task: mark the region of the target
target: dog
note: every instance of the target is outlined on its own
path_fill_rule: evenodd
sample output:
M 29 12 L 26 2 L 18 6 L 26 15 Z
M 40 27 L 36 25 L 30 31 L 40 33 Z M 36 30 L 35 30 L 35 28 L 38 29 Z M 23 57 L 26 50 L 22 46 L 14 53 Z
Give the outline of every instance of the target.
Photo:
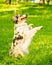
M 20 56 L 19 55 L 23 57 L 25 54 L 29 53 L 28 49 L 31 41 L 33 37 L 36 33 L 36 32 L 42 28 L 44 27 L 42 26 L 40 26 L 33 28 L 33 24 L 29 24 L 29 26 L 26 21 L 27 21 L 27 15 L 25 14 L 23 15 L 13 16 L 12 19 L 14 23 L 14 35 L 12 45 L 10 50 L 10 54 L 13 56 L 14 55 L 16 57 Z

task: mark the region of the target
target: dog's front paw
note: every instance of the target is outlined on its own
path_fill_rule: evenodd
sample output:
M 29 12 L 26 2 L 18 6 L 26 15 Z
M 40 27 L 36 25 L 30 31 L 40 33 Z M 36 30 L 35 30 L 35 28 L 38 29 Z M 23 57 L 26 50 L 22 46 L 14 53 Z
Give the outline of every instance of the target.
M 43 28 L 43 26 L 39 26 L 38 28 L 39 30 Z
M 40 26 L 41 30 L 43 27 L 44 26 Z
M 30 31 L 33 27 L 33 24 L 30 24 L 29 27 Z

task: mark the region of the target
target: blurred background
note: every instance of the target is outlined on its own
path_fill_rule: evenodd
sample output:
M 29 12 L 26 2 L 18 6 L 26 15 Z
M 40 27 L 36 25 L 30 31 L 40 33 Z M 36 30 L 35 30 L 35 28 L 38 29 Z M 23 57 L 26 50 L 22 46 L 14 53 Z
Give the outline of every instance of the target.
M 52 0 L 0 0 L 0 65 L 52 65 Z M 35 25 L 33 27 L 41 26 L 42 24 L 43 28 L 43 29 L 37 32 L 35 36 L 33 38 L 29 47 L 29 54 L 26 54 L 23 58 L 17 57 L 19 58 L 12 57 L 9 55 L 10 49 L 12 43 L 14 32 L 14 24 L 12 20 L 12 16 L 18 15 L 19 14 L 27 14 L 28 16 L 27 23 L 29 24 L 31 23 Z

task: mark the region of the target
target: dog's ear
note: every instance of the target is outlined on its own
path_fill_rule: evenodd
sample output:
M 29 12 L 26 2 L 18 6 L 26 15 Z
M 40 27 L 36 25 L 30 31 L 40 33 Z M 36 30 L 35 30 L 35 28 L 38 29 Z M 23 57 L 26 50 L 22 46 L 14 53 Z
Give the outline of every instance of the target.
M 18 16 L 13 16 L 12 19 L 13 22 L 16 23 L 18 22 Z

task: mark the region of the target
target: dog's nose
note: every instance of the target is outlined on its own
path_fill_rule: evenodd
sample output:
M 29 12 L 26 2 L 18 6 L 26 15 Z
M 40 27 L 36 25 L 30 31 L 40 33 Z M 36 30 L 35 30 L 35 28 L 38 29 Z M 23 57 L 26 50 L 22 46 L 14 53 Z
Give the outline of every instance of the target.
M 27 14 L 25 14 L 23 15 L 27 17 Z
M 27 13 L 26 16 L 27 18 Z
M 24 17 L 27 15 L 25 14 L 21 15 Z
M 25 14 L 26 19 L 27 18 L 27 14 Z
M 25 17 L 27 17 L 27 14 L 22 15 Z

